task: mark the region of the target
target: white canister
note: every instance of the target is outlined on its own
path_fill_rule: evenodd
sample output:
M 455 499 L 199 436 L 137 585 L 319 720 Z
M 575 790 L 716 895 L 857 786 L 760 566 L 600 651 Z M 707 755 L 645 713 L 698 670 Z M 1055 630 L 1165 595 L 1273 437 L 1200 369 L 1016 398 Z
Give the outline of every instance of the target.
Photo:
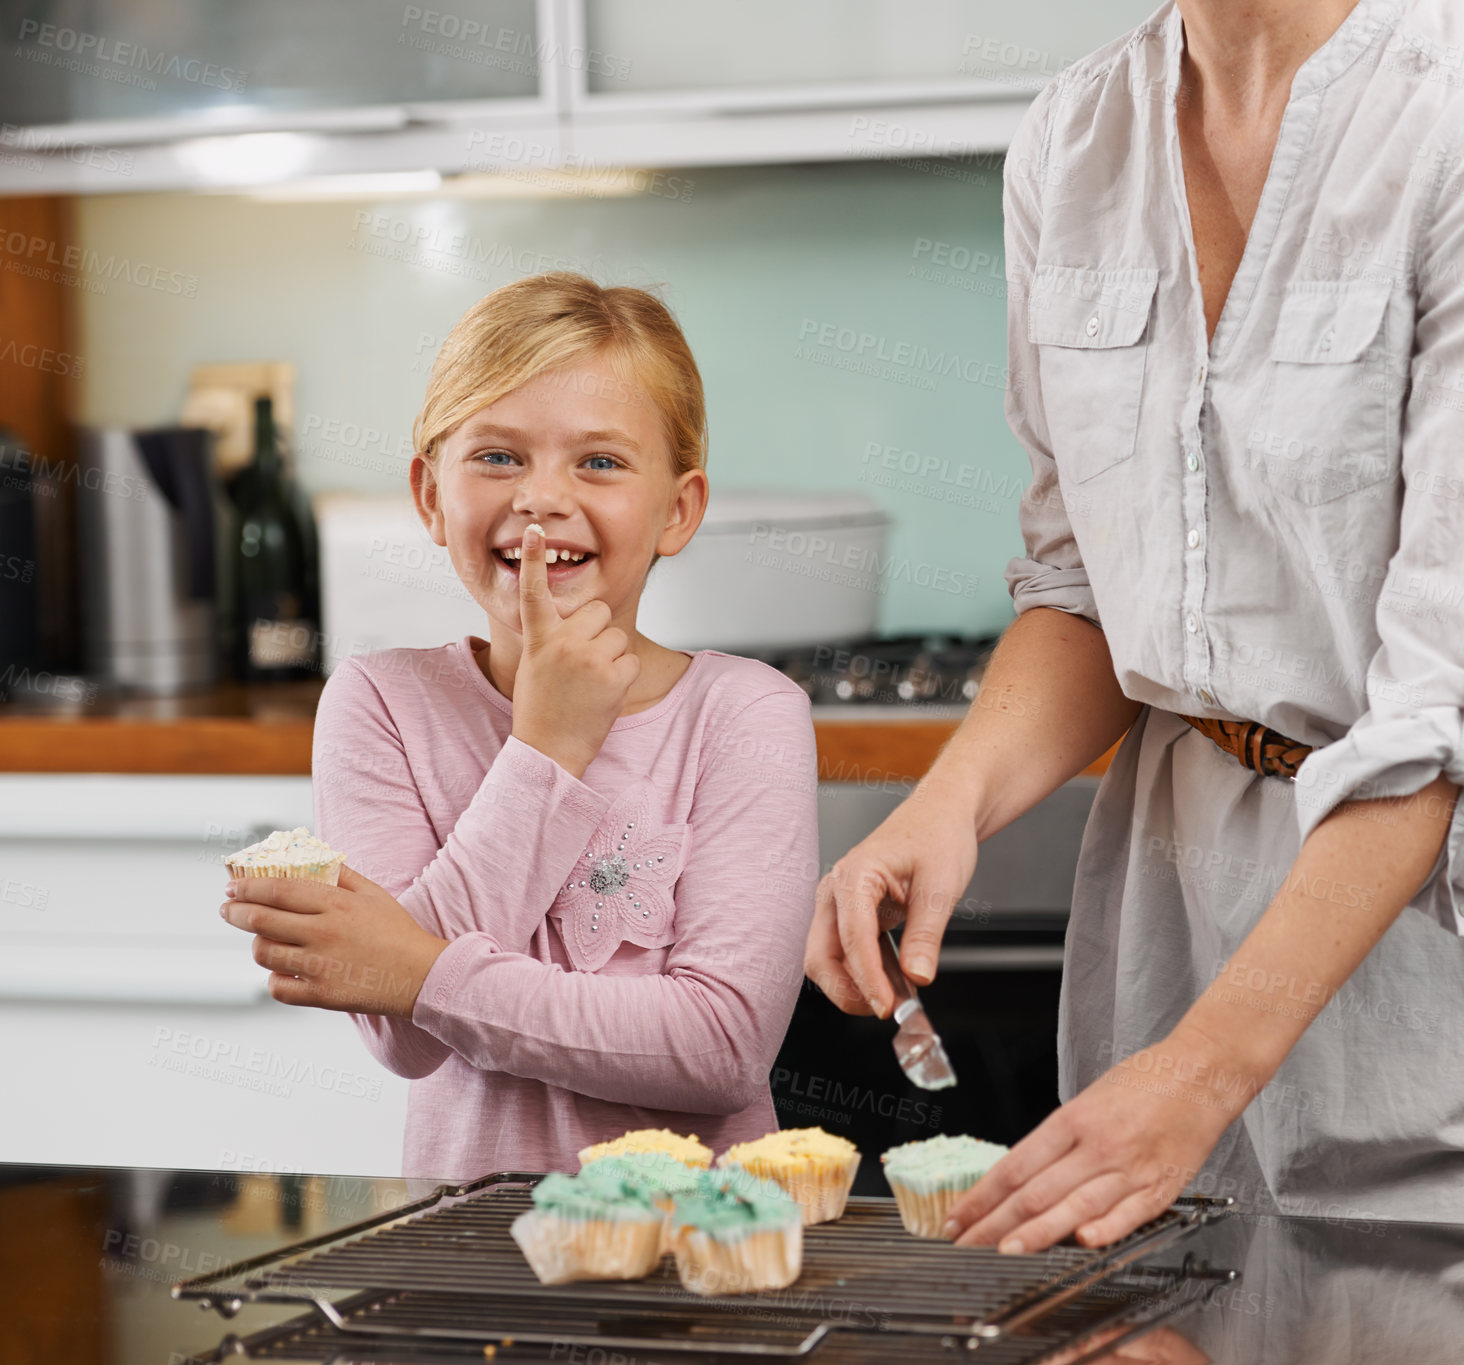
M 812 644 L 867 635 L 875 632 L 889 518 L 876 504 L 859 494 L 715 491 L 697 534 L 679 555 L 661 560 L 651 572 L 638 611 L 637 628 L 656 642 L 678 649 L 717 648 L 732 652 Z M 487 638 L 489 619 L 457 579 L 445 549 L 432 544 L 408 497 L 332 494 L 315 500 L 320 546 L 325 668 L 329 671 L 344 656 L 395 647 L 432 647 L 471 633 Z
M 656 642 L 678 649 L 715 648 L 734 652 L 813 644 L 874 634 L 886 560 L 888 515 L 869 498 L 859 493 L 715 490 L 697 534 L 679 555 L 661 560 L 651 571 L 637 617 L 637 628 Z

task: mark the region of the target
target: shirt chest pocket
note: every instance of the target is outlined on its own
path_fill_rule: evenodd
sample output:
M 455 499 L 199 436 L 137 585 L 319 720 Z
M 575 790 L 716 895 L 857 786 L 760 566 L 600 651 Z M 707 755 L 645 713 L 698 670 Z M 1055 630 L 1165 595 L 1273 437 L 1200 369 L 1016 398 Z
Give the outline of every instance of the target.
M 1082 484 L 1132 457 L 1135 449 L 1148 346 L 1147 335 L 1158 272 L 1153 268 L 1104 270 L 1048 265 L 1036 269 L 1029 298 L 1028 339 L 1037 349 L 1043 411 L 1061 481 Z
M 1396 384 L 1390 378 L 1386 322 L 1390 292 L 1386 285 L 1345 281 L 1294 281 L 1287 286 L 1271 344 L 1267 378 L 1258 421 L 1246 440 L 1250 457 L 1276 492 L 1298 503 L 1316 505 L 1333 501 L 1390 478 L 1398 467 L 1400 435 L 1394 409 Z

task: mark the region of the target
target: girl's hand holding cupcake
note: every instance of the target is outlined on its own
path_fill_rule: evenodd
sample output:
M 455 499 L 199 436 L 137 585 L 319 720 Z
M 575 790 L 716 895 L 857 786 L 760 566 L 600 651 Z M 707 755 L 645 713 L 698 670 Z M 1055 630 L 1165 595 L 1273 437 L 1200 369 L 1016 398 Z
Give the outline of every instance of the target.
M 532 523 L 523 534 L 519 572 L 519 605 L 523 644 L 513 683 L 513 736 L 551 758 L 578 779 L 597 755 L 640 672 L 640 662 L 624 630 L 610 625 L 612 610 L 602 599 L 588 600 L 564 618 L 560 616 L 549 587 L 544 532 Z
M 242 877 L 230 882 L 219 913 L 228 923 L 254 935 L 253 959 L 271 973 L 268 984 L 271 996 L 280 1003 L 410 1018 L 423 981 L 447 943 L 420 927 L 389 892 L 343 864 L 337 885 L 280 877 Z

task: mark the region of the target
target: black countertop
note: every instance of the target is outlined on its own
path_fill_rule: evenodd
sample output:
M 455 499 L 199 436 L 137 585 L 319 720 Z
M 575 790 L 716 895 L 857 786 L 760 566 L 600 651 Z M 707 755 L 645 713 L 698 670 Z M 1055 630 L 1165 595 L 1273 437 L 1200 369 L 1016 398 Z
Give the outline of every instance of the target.
M 0 1165 L 0 1365 L 176 1365 L 214 1352 L 231 1334 L 243 1339 L 300 1314 L 294 1306 L 247 1304 L 232 1321 L 170 1296 L 171 1284 L 294 1241 L 355 1223 L 430 1193 L 435 1182 L 331 1176 L 296 1177 L 240 1172 Z M 1171 1263 L 1184 1252 L 1241 1274 L 1208 1303 L 1104 1360 L 1229 1365 L 1455 1365 L 1464 1361 L 1464 1227 L 1233 1215 L 1159 1254 Z M 657 1365 L 653 1359 L 579 1347 L 559 1352 L 499 1349 L 498 1360 L 559 1359 L 584 1365 Z M 831 1338 L 810 1360 L 838 1361 L 837 1341 Z M 371 1354 L 371 1361 L 421 1360 L 420 1354 Z M 329 1350 L 271 1358 L 324 1361 Z

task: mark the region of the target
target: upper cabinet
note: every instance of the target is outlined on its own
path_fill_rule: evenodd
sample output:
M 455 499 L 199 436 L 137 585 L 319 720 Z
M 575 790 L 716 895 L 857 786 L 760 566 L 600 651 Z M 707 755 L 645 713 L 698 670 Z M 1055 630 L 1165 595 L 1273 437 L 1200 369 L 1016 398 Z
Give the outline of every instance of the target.
M 810 88 L 931 82 L 971 86 L 977 82 L 1034 83 L 1144 19 L 1155 6 L 1106 0 L 1034 0 L 1024 5 L 998 0 L 739 0 L 591 0 L 584 13 L 589 47 L 606 55 L 589 77 L 588 89 L 597 95 L 730 88 L 765 91 L 777 86 Z
M 97 124 L 101 135 L 110 123 L 167 134 L 170 124 L 229 124 L 234 120 L 426 101 L 536 98 L 539 87 L 537 12 L 534 0 L 506 0 L 466 7 L 479 11 L 474 20 L 439 14 L 430 26 L 399 0 L 74 0 L 13 5 L 0 97 L 0 120 L 9 125 Z
M 402 180 L 545 170 L 580 176 L 608 168 L 921 155 L 951 156 L 1003 150 L 1030 99 L 1064 64 L 1139 23 L 1152 9 L 1145 0 L 824 0 L 440 0 L 439 4 L 378 0 L 21 0 L 0 46 L 0 194 L 233 188 L 388 175 Z

